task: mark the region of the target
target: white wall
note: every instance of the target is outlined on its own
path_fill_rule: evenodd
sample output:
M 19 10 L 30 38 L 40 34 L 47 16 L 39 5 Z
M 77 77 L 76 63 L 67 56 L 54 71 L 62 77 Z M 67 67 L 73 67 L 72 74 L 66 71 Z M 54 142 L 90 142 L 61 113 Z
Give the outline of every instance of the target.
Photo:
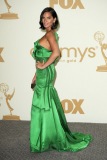
M 102 44 L 107 44 L 107 27 L 106 18 L 107 10 L 106 8 L 107 4 L 107 0 L 96 0 L 92 1 L 88 0 L 76 0 L 72 1 L 66 0 L 56 0 L 57 4 L 53 4 L 53 6 L 57 13 L 59 17 L 60 24 L 60 28 L 57 33 L 59 34 L 59 45 L 62 52 L 62 57 L 56 67 L 57 73 L 57 77 L 55 85 L 66 112 L 67 121 L 76 122 L 84 122 L 107 123 L 107 88 L 107 66 L 101 67 L 101 65 L 106 65 L 105 61 L 102 54 L 103 50 L 107 56 L 106 49 L 106 45 L 101 50 L 101 46 L 97 40 L 102 40 Z M 0 119 L 4 119 L 2 117 L 10 114 L 6 101 L 6 97 L 3 93 L 3 89 L 6 89 L 5 85 L 6 83 L 9 88 L 6 93 L 7 95 L 12 94 L 15 88 L 15 92 L 12 98 L 8 101 L 10 105 L 14 110 L 12 112 L 13 115 L 19 116 L 20 120 L 30 120 L 30 114 L 33 91 L 30 88 L 30 84 L 35 71 L 35 63 L 33 58 L 31 57 L 30 52 L 33 47 L 33 43 L 39 38 L 44 35 L 39 28 L 39 17 L 42 10 L 46 7 L 52 5 L 52 1 L 50 0 L 41 0 L 37 1 L 33 0 L 8 0 L 9 5 L 11 5 L 10 12 L 18 15 L 18 19 L 11 19 L 12 15 L 2 14 L 7 13 L 7 9 L 4 1 L 0 0 Z M 70 54 L 67 58 L 67 53 L 68 49 Z M 96 70 L 99 65 L 100 71 Z M 76 108 L 77 112 L 73 114 Z M 78 6 L 75 8 L 76 3 Z M 94 36 L 97 31 L 98 33 Z M 105 71 L 103 70 L 105 67 Z

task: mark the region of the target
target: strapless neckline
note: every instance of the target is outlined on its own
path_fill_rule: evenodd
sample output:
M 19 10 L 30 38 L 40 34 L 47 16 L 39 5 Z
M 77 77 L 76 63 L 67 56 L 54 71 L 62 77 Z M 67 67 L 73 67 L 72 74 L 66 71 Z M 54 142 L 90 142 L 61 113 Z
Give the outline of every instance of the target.
M 41 45 L 39 42 L 40 39 L 39 38 L 37 42 L 40 47 L 46 50 L 51 52 L 52 51 L 47 48 Z
M 37 41 L 39 46 L 47 50 L 48 51 L 52 52 L 52 51 L 45 47 L 41 45 L 39 41 L 41 40 L 39 38 L 38 41 Z M 54 34 L 58 36 L 57 32 L 54 32 Z

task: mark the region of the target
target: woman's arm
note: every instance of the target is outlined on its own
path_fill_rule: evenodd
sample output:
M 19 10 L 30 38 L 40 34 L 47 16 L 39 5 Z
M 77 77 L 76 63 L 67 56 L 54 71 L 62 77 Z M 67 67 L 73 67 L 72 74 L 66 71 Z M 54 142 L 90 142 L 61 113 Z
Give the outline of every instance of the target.
M 35 74 L 32 80 L 32 82 L 33 84 L 36 80 L 36 76 Z
M 37 62 L 36 65 L 37 68 L 42 69 L 46 68 L 48 66 L 52 63 L 53 63 L 56 58 L 60 56 L 60 52 L 58 44 L 56 41 L 55 34 L 51 31 L 47 33 L 46 36 L 47 39 L 49 43 L 50 47 L 52 51 L 52 53 L 48 60 L 44 63 Z

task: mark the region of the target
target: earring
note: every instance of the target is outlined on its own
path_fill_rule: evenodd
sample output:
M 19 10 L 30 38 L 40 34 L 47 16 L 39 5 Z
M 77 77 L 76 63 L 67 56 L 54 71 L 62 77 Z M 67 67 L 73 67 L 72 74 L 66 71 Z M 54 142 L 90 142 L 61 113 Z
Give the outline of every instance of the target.
M 55 22 L 53 22 L 52 26 L 53 30 L 55 26 Z

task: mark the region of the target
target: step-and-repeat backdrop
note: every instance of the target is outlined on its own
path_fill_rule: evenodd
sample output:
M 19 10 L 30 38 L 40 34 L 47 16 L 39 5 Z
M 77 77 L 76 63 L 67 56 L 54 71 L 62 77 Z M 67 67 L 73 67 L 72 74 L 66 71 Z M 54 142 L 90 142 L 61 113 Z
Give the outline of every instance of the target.
M 55 84 L 55 88 L 57 89 L 66 117 L 68 122 L 82 122 L 103 123 L 107 123 L 107 50 L 107 24 L 106 20 L 107 10 L 107 1 L 105 0 L 43 0 L 20 0 L 0 0 L 0 119 L 7 120 L 30 120 L 30 115 L 33 92 L 30 87 L 31 82 L 32 78 L 36 71 L 35 66 L 35 62 L 31 55 L 34 43 L 38 39 L 45 34 L 39 28 L 39 20 L 41 11 L 46 7 L 50 6 L 54 8 L 58 15 L 60 23 L 60 27 L 57 32 L 59 36 L 59 45 L 61 52 L 61 58 L 56 66 L 57 76 Z

